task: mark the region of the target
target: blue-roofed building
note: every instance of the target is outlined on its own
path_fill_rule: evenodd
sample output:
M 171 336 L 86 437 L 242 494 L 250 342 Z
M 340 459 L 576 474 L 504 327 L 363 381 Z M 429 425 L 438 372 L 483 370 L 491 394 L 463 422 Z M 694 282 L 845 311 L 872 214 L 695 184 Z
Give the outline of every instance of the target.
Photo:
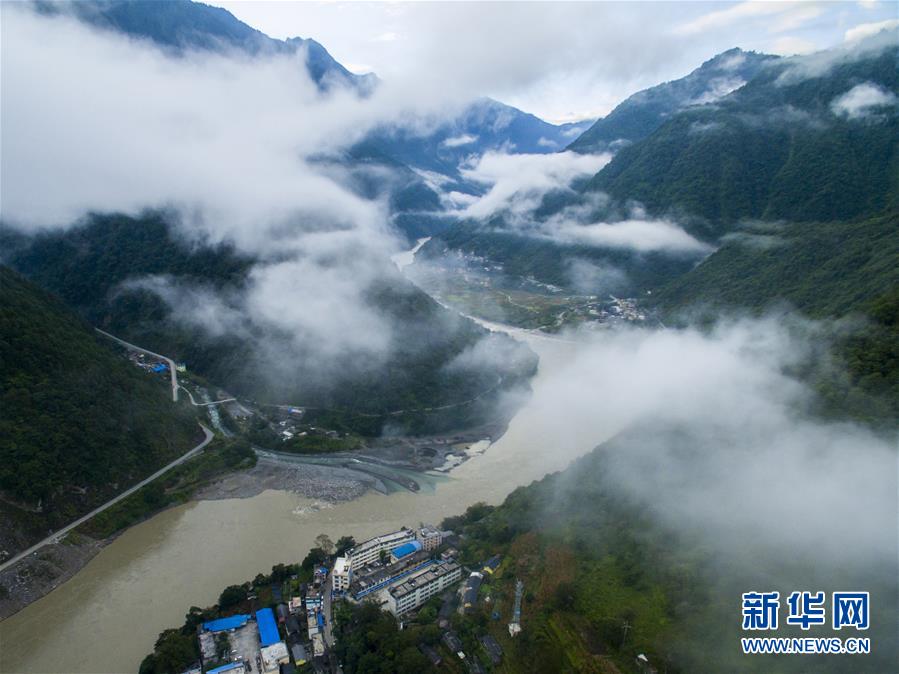
M 421 550 L 423 545 L 417 540 L 413 540 L 397 547 L 392 550 L 390 554 L 393 561 L 397 561 L 412 554 Z
M 234 662 L 214 669 L 208 670 L 206 674 L 224 674 L 230 672 L 236 673 L 245 671 L 245 665 L 241 662 Z
M 154 365 L 151 368 L 154 373 L 159 373 L 167 371 L 168 367 L 166 364 L 162 363 L 158 363 Z
M 256 612 L 256 618 L 258 626 L 260 640 L 262 647 L 271 645 L 280 641 L 278 630 L 273 611 L 269 607 Z
M 239 628 L 245 625 L 251 616 L 247 614 L 238 614 L 235 615 L 203 623 L 203 629 L 207 631 L 214 632 L 225 631 Z

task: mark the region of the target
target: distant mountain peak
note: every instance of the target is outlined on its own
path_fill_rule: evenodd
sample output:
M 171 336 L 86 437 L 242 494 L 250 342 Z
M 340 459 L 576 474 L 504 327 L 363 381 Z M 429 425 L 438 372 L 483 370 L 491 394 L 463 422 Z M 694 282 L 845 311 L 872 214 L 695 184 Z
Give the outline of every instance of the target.
M 571 144 L 568 149 L 584 153 L 600 152 L 630 144 L 648 136 L 672 115 L 684 108 L 714 102 L 742 86 L 768 64 L 777 61 L 780 57 L 741 49 L 736 47 L 718 54 L 705 62 L 684 77 L 657 85 L 638 92 L 626 99 L 605 117 L 599 120 Z
M 271 54 L 291 54 L 306 49 L 306 63 L 310 76 L 324 92 L 336 86 L 348 86 L 364 94 L 370 93 L 378 79 L 373 75 L 355 75 L 332 57 L 325 47 L 313 39 L 297 37 L 281 40 L 274 39 L 242 22 L 225 9 L 187 0 L 84 0 L 77 2 L 64 2 L 40 0 L 33 4 L 38 11 L 45 14 L 69 14 L 90 25 L 150 41 L 167 52 L 181 55 L 190 51 L 208 51 L 217 52 L 238 51 L 252 55 Z

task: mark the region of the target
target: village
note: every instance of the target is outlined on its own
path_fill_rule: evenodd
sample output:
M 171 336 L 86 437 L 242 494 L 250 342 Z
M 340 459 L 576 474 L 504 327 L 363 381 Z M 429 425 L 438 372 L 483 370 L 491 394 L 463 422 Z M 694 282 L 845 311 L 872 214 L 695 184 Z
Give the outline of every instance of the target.
M 439 645 L 419 644 L 419 651 L 437 668 L 448 658 L 457 663 L 452 669 L 484 674 L 503 660 L 503 646 L 485 630 L 477 638 L 479 653 L 467 652 L 452 627 L 452 615 L 469 616 L 479 609 L 479 603 L 491 604 L 489 583 L 503 561 L 499 555 L 468 568 L 459 563 L 458 536 L 428 524 L 414 529 L 405 527 L 356 544 L 352 539 L 340 539 L 354 543 L 351 547 L 329 555 L 317 547 L 306 560 L 314 559 L 309 582 L 301 582 L 302 567 L 295 573 L 287 573 L 291 567 L 277 566 L 270 577 L 259 577 L 252 583 L 226 589 L 217 611 L 224 615 L 195 624 L 200 661 L 183 674 L 289 674 L 299 671 L 342 673 L 342 666 L 333 650 L 338 640 L 334 630 L 335 614 L 342 601 L 352 605 L 371 604 L 396 616 L 401 630 L 406 622 L 419 618 L 419 611 L 429 604 L 441 636 Z M 524 584 L 516 582 L 514 603 L 508 614 L 508 634 L 513 638 L 521 632 L 521 604 Z M 221 608 L 234 594 L 238 600 L 231 611 Z M 501 620 L 496 606 L 492 607 L 493 621 Z M 330 547 L 330 542 L 323 536 L 316 541 Z

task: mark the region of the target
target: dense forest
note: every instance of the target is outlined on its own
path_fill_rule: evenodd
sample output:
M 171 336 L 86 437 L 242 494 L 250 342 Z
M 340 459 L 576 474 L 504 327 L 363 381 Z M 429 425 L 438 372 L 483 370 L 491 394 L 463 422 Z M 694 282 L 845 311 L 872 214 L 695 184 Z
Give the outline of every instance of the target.
M 896 68 L 897 48 L 891 48 L 870 57 L 835 64 L 821 76 L 789 78 L 793 65 L 788 61 L 764 69 L 746 85 L 716 104 L 688 109 L 676 115 L 647 138 L 624 149 L 589 183 L 587 190 L 605 192 L 617 199 L 638 200 L 652 211 L 681 212 L 702 220 L 688 219 L 685 224 L 689 231 L 703 238 L 715 239 L 743 219 L 784 220 L 799 222 L 843 221 L 880 213 L 895 202 L 899 193 L 899 117 L 889 111 L 874 109 L 861 118 L 839 114 L 832 106 L 834 101 L 858 84 L 873 83 L 888 91 L 899 91 L 899 75 Z
M 748 310 L 754 313 L 795 310 L 811 319 L 843 319 L 830 328 L 835 360 L 821 363 L 814 372 L 805 373 L 821 394 L 823 411 L 827 416 L 847 415 L 875 423 L 892 423 L 899 414 L 899 319 L 899 214 L 892 212 L 876 217 L 850 222 L 759 224 L 747 226 L 691 271 L 666 285 L 652 297 L 652 303 L 671 323 L 715 318 L 721 311 Z
M 671 117 L 672 112 L 682 108 L 715 101 L 720 97 L 717 92 L 722 85 L 732 86 L 752 79 L 765 67 L 776 61 L 780 57 L 733 48 L 715 56 L 685 77 L 648 88 L 630 96 L 571 143 L 566 149 L 582 153 L 590 153 L 616 149 L 645 138 Z
M 747 587 L 774 583 L 788 585 L 788 578 L 830 586 L 865 581 L 879 605 L 876 632 L 869 635 L 885 644 L 883 650 L 865 663 L 866 671 L 888 671 L 896 600 L 888 579 L 852 578 L 849 570 L 810 572 L 806 563 L 780 556 L 773 559 L 747 541 L 735 545 L 722 559 L 720 545 L 710 545 L 707 533 L 683 523 L 675 529 L 664 526 L 652 503 L 635 499 L 622 484 L 636 461 L 658 461 L 657 451 L 646 448 L 665 443 L 668 451 L 685 457 L 695 453 L 695 447 L 717 442 L 713 431 L 658 426 L 651 421 L 614 438 L 560 473 L 512 493 L 501 506 L 464 530 L 471 539 L 469 556 L 475 558 L 503 550 L 512 557 L 504 565 L 507 574 L 522 577 L 529 591 L 524 604 L 528 635 L 515 645 L 520 672 L 534 666 L 539 671 L 605 671 L 596 664 L 583 670 L 578 665 L 602 655 L 618 662 L 623 671 L 632 671 L 635 654 L 645 652 L 660 671 L 759 671 L 759 667 L 785 672 L 800 671 L 842 672 L 852 665 L 840 658 L 756 660 L 749 662 L 739 654 L 739 594 Z M 714 482 L 714 473 L 702 477 Z
M 531 276 L 543 282 L 573 289 L 572 264 L 582 261 L 623 273 L 617 291 L 639 296 L 670 283 L 684 292 L 693 276 L 687 274 L 697 258 L 660 252 L 648 253 L 597 246 L 574 246 L 541 232 L 539 225 L 553 218 L 568 218 L 564 210 L 576 205 L 581 213 L 570 224 L 625 220 L 629 204 L 641 203 L 650 217 L 670 218 L 692 235 L 715 246 L 728 245 L 727 237 L 757 223 L 803 223 L 824 229 L 820 236 L 833 239 L 844 226 L 846 235 L 864 239 L 850 243 L 856 253 L 874 247 L 883 227 L 860 228 L 859 222 L 896 213 L 899 202 L 899 117 L 889 105 L 875 106 L 853 116 L 840 111 L 833 103 L 860 83 L 899 93 L 895 46 L 856 57 L 833 58 L 833 65 L 811 75 L 801 74 L 803 62 L 752 55 L 747 84 L 710 105 L 683 105 L 685 96 L 711 77 L 704 71 L 728 53 L 720 55 L 688 77 L 642 92 L 593 127 L 599 139 L 606 125 L 632 133 L 635 141 L 620 148 L 612 161 L 582 186 L 580 194 L 548 194 L 532 216 L 534 232 L 508 225 L 500 215 L 486 222 L 462 221 L 436 236 L 422 251 L 439 256 L 446 248 L 475 253 L 504 265 L 508 275 Z M 777 284 L 777 274 L 755 276 L 764 286 Z M 844 255 L 827 265 L 834 274 L 842 263 L 853 263 Z M 597 292 L 607 292 L 608 275 L 596 287 Z M 848 281 L 839 290 L 841 295 L 853 293 Z M 587 131 L 581 152 L 593 146 Z M 868 285 L 889 280 L 869 275 Z M 739 273 L 726 282 L 739 284 Z
M 190 406 L 173 404 L 168 381 L 134 367 L 114 345 L 96 334 L 89 324 L 66 308 L 59 300 L 32 284 L 7 267 L 0 268 L 0 478 L 7 532 L 39 532 L 58 527 L 190 449 L 202 436 Z M 20 548 L 27 542 L 21 537 L 13 545 Z
M 10 264 L 37 283 L 54 292 L 94 325 L 142 346 L 185 362 L 187 367 L 232 392 L 261 402 L 309 406 L 320 423 L 369 435 L 379 435 L 385 423 L 414 432 L 433 432 L 494 421 L 495 401 L 502 392 L 527 380 L 536 363 L 528 349 L 506 338 L 496 337 L 509 357 L 475 369 L 446 367 L 457 357 L 487 334 L 483 329 L 447 310 L 402 278 L 385 263 L 385 277 L 368 288 L 366 299 L 391 323 L 397 335 L 386 363 L 356 363 L 336 372 L 324 382 L 310 378 L 303 365 L 315 355 L 303 352 L 292 336 L 248 322 L 246 335 L 227 334 L 212 336 L 205 330 L 173 320 L 170 309 L 159 295 L 146 289 L 126 287 L 126 281 L 164 274 L 186 284 L 222 292 L 240 294 L 254 261 L 225 244 L 213 245 L 185 241 L 176 234 L 164 213 L 148 213 L 138 219 L 122 215 L 97 215 L 73 229 L 25 238 L 6 231 Z

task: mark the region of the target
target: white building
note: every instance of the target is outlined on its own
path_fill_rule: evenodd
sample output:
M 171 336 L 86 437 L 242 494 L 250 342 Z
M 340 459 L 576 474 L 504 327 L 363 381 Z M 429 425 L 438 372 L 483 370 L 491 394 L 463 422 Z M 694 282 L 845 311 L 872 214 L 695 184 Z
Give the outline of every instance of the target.
M 430 525 L 426 525 L 417 530 L 416 537 L 421 544 L 423 550 L 429 551 L 436 550 L 441 544 L 443 539 L 442 532 L 438 529 Z
M 332 589 L 335 591 L 345 591 L 349 588 L 352 578 L 352 574 L 349 562 L 346 557 L 338 557 L 335 562 L 331 575 L 332 581 Z
M 417 535 L 411 530 L 405 528 L 401 530 L 370 539 L 347 551 L 344 558 L 351 572 L 379 560 L 382 551 L 387 553 L 400 546 L 415 540 Z
M 263 674 L 267 674 L 279 671 L 280 665 L 288 663 L 290 660 L 287 647 L 284 642 L 278 642 L 260 649 L 262 664 L 262 670 Z
M 386 608 L 397 616 L 421 606 L 429 599 L 451 585 L 461 580 L 462 572 L 461 566 L 453 561 L 440 561 L 432 564 L 416 572 L 389 588 L 386 594 Z

